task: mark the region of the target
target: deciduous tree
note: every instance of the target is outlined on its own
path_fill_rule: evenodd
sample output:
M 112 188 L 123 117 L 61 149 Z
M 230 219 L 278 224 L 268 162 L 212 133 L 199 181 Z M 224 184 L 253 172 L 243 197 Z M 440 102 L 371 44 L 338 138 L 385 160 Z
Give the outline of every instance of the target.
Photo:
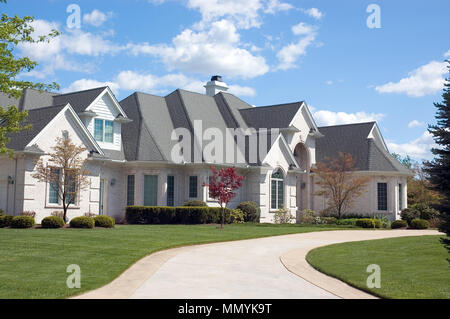
M 34 29 L 31 24 L 34 20 L 34 17 L 26 16 L 20 19 L 18 16 L 10 17 L 6 14 L 2 14 L 0 20 L 0 92 L 5 94 L 12 98 L 18 98 L 22 95 L 23 89 L 30 88 L 34 88 L 40 90 L 45 90 L 58 89 L 59 87 L 56 83 L 48 84 L 31 82 L 18 79 L 18 76 L 24 72 L 29 72 L 37 66 L 37 62 L 31 60 L 27 57 L 15 57 L 15 50 L 18 45 L 25 43 L 32 43 L 45 42 L 58 35 L 58 31 L 54 30 L 49 35 L 34 35 Z M 18 132 L 18 131 L 29 128 L 29 126 L 23 126 L 22 123 L 25 119 L 27 115 L 27 111 L 19 111 L 16 106 L 10 106 L 7 108 L 0 106 L 0 154 L 7 154 L 11 156 L 13 152 L 7 146 L 9 139 L 6 134 Z M 6 0 L 0 0 L 0 3 L 6 3 Z
M 209 183 L 204 183 L 203 186 L 209 187 L 209 196 L 217 200 L 222 208 L 221 213 L 221 228 L 225 227 L 224 226 L 225 220 L 225 209 L 227 205 L 236 195 L 235 191 L 242 187 L 242 181 L 246 178 L 238 174 L 235 167 L 224 168 L 219 170 L 211 166 L 212 175 L 210 178 Z
M 364 193 L 368 182 L 369 178 L 365 176 L 358 176 L 355 172 L 355 160 L 351 154 L 339 152 L 338 157 L 333 159 L 329 159 L 325 162 L 317 163 L 316 167 L 312 170 L 317 179 L 316 184 L 320 189 L 314 193 L 316 195 L 328 197 L 328 210 L 334 213 L 339 219 L 353 205 L 356 198 Z
M 48 183 L 58 195 L 58 197 L 63 207 L 64 215 L 63 217 L 65 221 L 67 216 L 67 211 L 70 205 L 75 204 L 78 192 L 89 186 L 88 171 L 84 168 L 86 160 L 82 155 L 87 149 L 73 143 L 69 135 L 56 139 L 56 144 L 53 148 L 53 152 L 47 155 L 50 156 L 46 162 L 42 157 L 36 163 L 35 171 L 31 176 L 42 182 Z

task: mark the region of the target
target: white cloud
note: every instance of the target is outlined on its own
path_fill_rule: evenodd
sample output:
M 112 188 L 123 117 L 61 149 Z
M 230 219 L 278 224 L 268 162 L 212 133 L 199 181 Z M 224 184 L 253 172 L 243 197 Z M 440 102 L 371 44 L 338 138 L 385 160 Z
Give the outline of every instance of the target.
M 303 11 L 305 12 L 305 13 L 314 18 L 318 20 L 320 20 L 323 16 L 323 14 L 319 9 L 315 8 L 311 8 Z
M 21 54 L 37 61 L 40 65 L 39 69 L 27 74 L 39 77 L 45 77 L 46 75 L 53 74 L 55 70 L 78 71 L 88 72 L 93 69 L 92 62 L 83 63 L 74 61 L 69 56 L 74 54 L 85 56 L 96 56 L 116 53 L 124 49 L 124 47 L 117 45 L 101 36 L 75 29 L 76 30 L 65 30 L 58 37 L 52 38 L 49 42 L 29 43 L 23 43 L 18 45 Z M 54 29 L 60 30 L 60 24 L 44 20 L 36 20 L 30 24 L 34 29 L 32 36 L 36 38 L 41 35 L 45 35 L 50 33 Z
M 294 35 L 306 35 L 313 34 L 315 30 L 315 27 L 302 22 L 298 24 L 293 26 L 291 29 Z
M 138 72 L 127 70 L 119 73 L 112 82 L 103 82 L 91 79 L 81 79 L 74 82 L 62 91 L 67 92 L 82 90 L 104 86 L 109 86 L 117 94 L 120 90 L 135 91 L 141 91 L 156 94 L 161 94 L 171 89 L 179 88 L 200 93 L 205 93 L 205 82 L 180 74 L 169 74 L 162 76 L 158 76 L 151 74 L 143 74 Z M 256 95 L 256 91 L 250 87 L 245 87 L 237 85 L 230 85 L 230 93 L 240 96 L 252 96 Z
M 444 85 L 444 76 L 448 71 L 445 62 L 432 61 L 430 63 L 423 65 L 409 73 L 409 76 L 402 79 L 398 82 L 390 82 L 375 88 L 376 91 L 380 93 L 403 93 L 413 97 L 421 97 L 429 94 L 433 94 L 443 89 Z
M 408 125 L 409 128 L 419 127 L 424 125 L 424 122 L 419 122 L 418 120 L 414 120 L 408 123 Z
M 91 12 L 83 15 L 83 21 L 84 23 L 92 25 L 98 27 L 100 26 L 105 22 L 112 16 L 112 12 L 104 13 L 96 9 L 95 9 Z
M 262 75 L 268 72 L 269 68 L 263 57 L 254 55 L 249 51 L 243 48 L 239 47 L 240 36 L 233 23 L 227 20 L 221 20 L 212 23 L 210 28 L 206 31 L 202 31 L 196 32 L 190 29 L 186 29 L 172 40 L 172 45 L 161 44 L 157 45 L 143 44 L 129 45 L 130 52 L 134 54 L 147 54 L 160 57 L 169 70 L 177 69 L 188 72 L 197 73 L 204 75 L 220 74 L 232 77 L 237 76 L 244 78 L 250 78 Z
M 408 155 L 414 158 L 419 159 L 432 159 L 431 148 L 436 147 L 433 137 L 427 130 L 418 138 L 413 140 L 413 141 L 401 144 L 398 144 L 391 141 L 387 141 L 387 145 L 390 151 L 404 156 Z
M 448 50 L 444 55 L 444 57 L 449 58 L 450 56 L 450 50 Z
M 245 1 L 239 0 L 189 0 L 188 5 L 189 8 L 199 10 L 202 16 L 202 21 L 197 25 L 202 28 L 204 25 L 220 19 L 224 17 L 234 22 L 238 28 L 249 29 L 247 28 L 258 27 L 262 24 L 259 11 L 263 9 L 263 3 L 259 0 L 249 0 Z
M 306 54 L 306 49 L 312 44 L 315 39 L 315 34 L 311 34 L 302 38 L 296 42 L 283 47 L 277 54 L 277 57 L 280 62 L 277 69 L 285 70 L 298 67 L 296 63 L 299 57 Z
M 328 85 L 332 85 L 334 82 L 331 80 L 327 80 L 329 81 L 326 81 L 327 86 Z
M 362 111 L 360 112 L 352 113 L 340 112 L 336 112 L 325 110 L 320 110 L 313 113 L 314 118 L 319 126 L 329 126 L 343 124 L 361 123 L 366 122 L 376 121 L 380 121 L 385 115 L 380 113 L 367 113 Z
M 65 93 L 69 92 L 85 90 L 99 87 L 108 86 L 112 89 L 111 90 L 117 93 L 119 89 L 117 83 L 113 82 L 103 82 L 90 79 L 85 79 L 83 78 L 72 83 L 69 87 L 62 89 L 62 92 Z
M 277 12 L 282 11 L 288 11 L 294 8 L 291 4 L 287 3 L 280 2 L 279 0 L 269 0 L 267 6 L 264 11 L 265 13 L 274 14 Z

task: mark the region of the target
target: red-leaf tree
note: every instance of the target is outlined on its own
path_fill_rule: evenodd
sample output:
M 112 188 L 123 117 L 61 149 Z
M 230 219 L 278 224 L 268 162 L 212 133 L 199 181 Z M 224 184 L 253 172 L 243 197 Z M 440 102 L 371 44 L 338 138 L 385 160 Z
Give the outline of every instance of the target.
M 221 213 L 221 228 L 225 227 L 224 226 L 224 222 L 225 209 L 227 205 L 236 195 L 235 191 L 241 187 L 242 187 L 242 182 L 245 178 L 244 176 L 240 176 L 237 172 L 236 168 L 234 167 L 225 168 L 218 170 L 214 167 L 211 167 L 212 175 L 210 178 L 209 183 L 204 183 L 203 186 L 209 186 L 209 196 L 217 200 L 222 208 Z

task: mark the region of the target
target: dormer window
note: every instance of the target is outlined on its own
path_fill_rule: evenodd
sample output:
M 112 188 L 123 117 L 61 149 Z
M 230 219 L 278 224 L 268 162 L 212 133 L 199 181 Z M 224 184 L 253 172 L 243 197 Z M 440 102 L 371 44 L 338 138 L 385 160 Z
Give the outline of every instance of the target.
M 113 143 L 114 139 L 114 122 L 112 121 L 105 120 L 99 119 L 95 119 L 94 124 L 94 137 L 96 141 L 109 143 Z

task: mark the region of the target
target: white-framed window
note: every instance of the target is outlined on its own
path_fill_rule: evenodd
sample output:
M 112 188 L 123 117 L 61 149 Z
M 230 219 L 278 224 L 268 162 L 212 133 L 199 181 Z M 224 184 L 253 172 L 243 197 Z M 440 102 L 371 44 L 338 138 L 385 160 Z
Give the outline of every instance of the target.
M 198 177 L 196 176 L 189 176 L 189 189 L 188 187 L 189 194 L 189 198 L 197 198 L 198 196 Z
M 53 180 L 48 183 L 48 198 L 47 203 L 52 206 L 58 205 L 62 205 L 60 196 L 63 196 L 59 193 L 61 192 L 60 188 L 63 176 L 61 176 L 61 169 L 57 167 L 50 167 L 50 174 L 54 175 L 57 178 L 53 178 Z M 66 170 L 66 174 L 67 184 L 65 188 L 65 200 L 66 204 L 70 204 L 76 207 L 78 196 L 78 192 L 76 180 L 77 177 L 70 173 L 70 171 Z M 58 180 L 58 182 L 54 181 L 54 179 Z
M 284 177 L 283 173 L 281 169 L 277 169 L 272 173 L 271 178 L 271 210 L 275 210 L 280 209 L 284 207 Z
M 112 121 L 100 119 L 95 118 L 97 119 L 94 119 L 94 137 L 96 141 L 108 143 L 113 143 L 114 141 L 114 122 Z

